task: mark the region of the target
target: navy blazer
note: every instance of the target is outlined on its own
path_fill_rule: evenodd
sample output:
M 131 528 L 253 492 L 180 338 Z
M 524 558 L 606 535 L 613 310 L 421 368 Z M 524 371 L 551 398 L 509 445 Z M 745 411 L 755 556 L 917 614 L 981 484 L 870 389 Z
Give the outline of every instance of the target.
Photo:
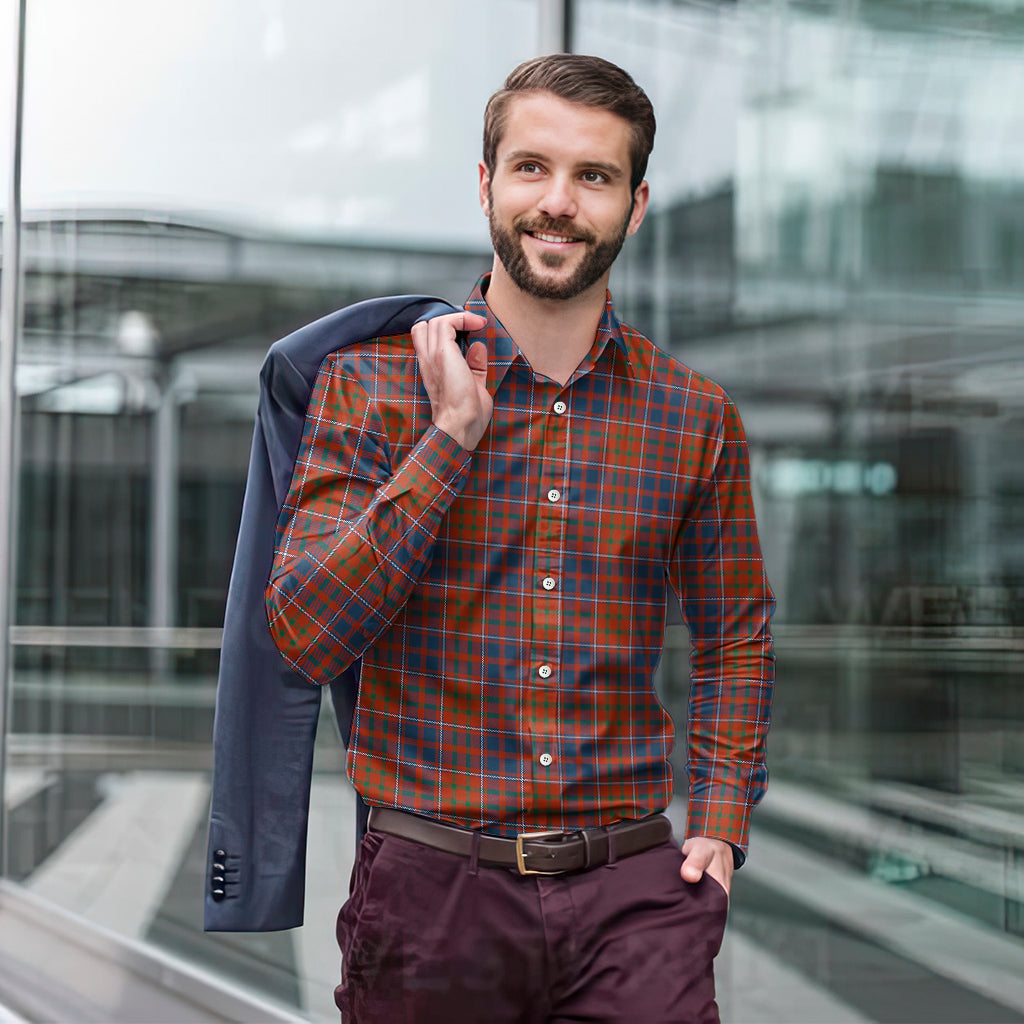
M 363 340 L 408 332 L 415 322 L 457 310 L 443 299 L 413 295 L 368 300 L 329 314 L 272 345 L 260 371 L 260 393 L 239 532 L 226 605 L 214 720 L 214 756 L 203 929 L 210 931 L 266 931 L 296 927 L 303 922 L 307 826 L 315 733 L 323 691 L 293 671 L 282 658 L 269 632 L 264 593 L 272 565 L 278 515 L 288 491 L 312 388 L 321 364 L 329 353 Z M 356 700 L 359 662 L 331 683 L 332 700 L 342 738 L 347 745 Z M 357 835 L 364 831 L 367 808 L 359 799 Z

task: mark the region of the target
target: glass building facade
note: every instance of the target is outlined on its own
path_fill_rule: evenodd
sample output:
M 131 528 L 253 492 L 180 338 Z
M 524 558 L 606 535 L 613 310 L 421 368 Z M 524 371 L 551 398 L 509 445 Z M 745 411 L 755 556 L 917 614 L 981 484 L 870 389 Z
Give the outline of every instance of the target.
M 460 303 L 491 260 L 486 224 L 475 199 L 483 106 L 519 60 L 563 47 L 604 56 L 628 68 L 653 98 L 660 128 L 649 171 L 652 211 L 617 263 L 611 285 L 620 315 L 693 368 L 718 380 L 738 403 L 749 437 L 762 549 L 778 600 L 770 794 L 755 815 L 749 861 L 737 876 L 718 978 L 723 1019 L 731 1022 L 1022 1021 L 1024 1017 L 1024 105 L 1024 3 L 1017 0 L 609 0 L 332 4 L 319 0 L 27 1 L 20 218 L 11 218 L 13 125 L 0 121 L 0 215 L 20 239 L 10 665 L 4 773 L 6 890 L 168 962 L 188 964 L 281 1014 L 330 1021 L 339 961 L 333 933 L 353 854 L 353 799 L 331 722 L 319 730 L 309 832 L 306 925 L 295 932 L 208 936 L 201 931 L 213 708 L 223 608 L 245 478 L 260 362 L 271 341 L 331 310 L 370 295 L 425 291 Z M 689 683 L 686 629 L 670 621 L 658 684 L 681 732 Z M 0 3 L 0 46 L 13 55 L 18 3 Z M 12 108 L 13 62 L 0 60 L 0 117 Z M 82 985 L 77 996 L 116 1020 L 110 997 Z

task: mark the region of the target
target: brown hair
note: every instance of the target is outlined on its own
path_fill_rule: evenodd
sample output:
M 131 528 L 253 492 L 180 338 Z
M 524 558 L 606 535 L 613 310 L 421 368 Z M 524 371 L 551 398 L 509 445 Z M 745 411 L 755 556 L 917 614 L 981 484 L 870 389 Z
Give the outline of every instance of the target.
M 498 145 L 505 129 L 510 101 L 516 94 L 547 91 L 569 102 L 601 108 L 622 117 L 631 127 L 631 190 L 635 191 L 645 176 L 649 154 L 653 147 L 656 124 L 652 105 L 646 94 L 626 71 L 601 57 L 559 53 L 534 58 L 519 65 L 508 76 L 503 87 L 491 96 L 484 114 L 483 159 L 489 174 L 493 177 Z

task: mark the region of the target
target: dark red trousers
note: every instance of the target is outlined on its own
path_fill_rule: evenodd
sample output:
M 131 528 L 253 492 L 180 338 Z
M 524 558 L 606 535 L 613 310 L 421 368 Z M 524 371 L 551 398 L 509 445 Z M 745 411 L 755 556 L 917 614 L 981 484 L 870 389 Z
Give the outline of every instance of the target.
M 718 1021 L 712 963 L 719 949 L 729 906 L 723 888 L 706 874 L 700 883 L 688 884 L 680 878 L 681 853 L 674 841 L 590 871 L 558 876 L 521 876 L 508 869 L 476 866 L 468 859 L 372 831 L 363 840 L 353 871 L 350 897 L 339 914 L 337 932 L 342 955 L 342 982 L 334 993 L 344 1024 L 568 1024 L 573 1021 L 612 1024 L 706 1024 Z

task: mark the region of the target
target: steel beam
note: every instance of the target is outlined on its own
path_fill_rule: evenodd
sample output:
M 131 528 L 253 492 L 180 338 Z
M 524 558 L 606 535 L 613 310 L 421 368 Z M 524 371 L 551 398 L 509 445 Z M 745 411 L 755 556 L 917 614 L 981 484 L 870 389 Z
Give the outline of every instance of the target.
M 10 726 L 11 627 L 14 584 L 14 554 L 17 482 L 17 446 L 18 407 L 15 379 L 16 350 L 21 318 L 21 261 L 20 257 L 21 225 L 21 155 L 25 46 L 26 0 L 19 0 L 14 6 L 16 14 L 11 152 L 10 183 L 7 212 L 4 219 L 2 276 L 0 280 L 0 875 L 5 875 L 7 868 L 7 817 L 3 799 L 7 753 L 7 733 Z

